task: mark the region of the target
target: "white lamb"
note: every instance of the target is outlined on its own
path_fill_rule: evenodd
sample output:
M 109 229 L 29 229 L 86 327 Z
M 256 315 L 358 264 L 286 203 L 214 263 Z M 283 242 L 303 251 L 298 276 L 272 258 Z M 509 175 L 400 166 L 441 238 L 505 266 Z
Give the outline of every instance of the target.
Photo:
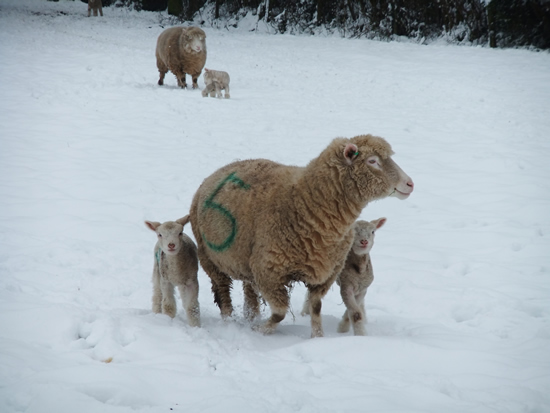
M 229 90 L 229 86 L 230 78 L 228 72 L 222 71 L 212 70 L 205 68 L 204 75 L 204 80 L 206 87 L 202 92 L 202 96 L 206 97 L 209 93 L 211 98 L 215 96 L 221 99 L 222 95 L 221 90 L 225 90 L 225 99 L 230 98 Z
M 373 246 L 376 230 L 382 227 L 386 223 L 386 218 L 381 218 L 371 221 L 357 221 L 354 226 L 354 241 L 351 249 L 348 254 L 344 268 L 338 277 L 336 281 L 340 288 L 342 298 L 347 308 L 338 326 L 338 332 L 343 333 L 348 332 L 351 322 L 355 336 L 362 336 L 366 335 L 364 323 L 366 322 L 366 314 L 364 304 L 364 299 L 368 288 L 372 283 L 374 278 L 372 265 L 369 253 Z
M 154 313 L 164 313 L 174 318 L 176 314 L 176 303 L 174 295 L 174 286 L 178 286 L 183 305 L 186 311 L 188 321 L 191 326 L 200 327 L 200 308 L 198 300 L 199 286 L 197 276 L 198 268 L 197 247 L 190 237 L 183 233 L 183 228 L 189 221 L 189 215 L 175 221 L 168 221 L 164 223 L 145 221 L 146 226 L 157 234 L 158 240 L 154 249 L 154 267 L 152 279 L 153 283 L 152 309 Z

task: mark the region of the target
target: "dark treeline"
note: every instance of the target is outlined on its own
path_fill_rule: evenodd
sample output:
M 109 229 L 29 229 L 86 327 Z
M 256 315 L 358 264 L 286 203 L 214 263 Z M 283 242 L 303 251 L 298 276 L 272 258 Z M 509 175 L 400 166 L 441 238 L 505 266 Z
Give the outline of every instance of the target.
M 180 21 L 192 21 L 219 27 L 238 27 L 240 21 L 247 15 L 252 15 L 257 22 L 267 24 L 274 31 L 280 33 L 308 33 L 313 34 L 325 32 L 336 33 L 346 37 L 361 37 L 381 39 L 391 39 L 402 36 L 424 42 L 444 37 L 453 42 L 470 42 L 474 44 L 488 44 L 492 47 L 508 47 L 529 46 L 544 49 L 550 49 L 550 0 L 492 0 L 488 2 L 481 0 L 118 0 L 116 4 L 151 11 L 166 11 Z

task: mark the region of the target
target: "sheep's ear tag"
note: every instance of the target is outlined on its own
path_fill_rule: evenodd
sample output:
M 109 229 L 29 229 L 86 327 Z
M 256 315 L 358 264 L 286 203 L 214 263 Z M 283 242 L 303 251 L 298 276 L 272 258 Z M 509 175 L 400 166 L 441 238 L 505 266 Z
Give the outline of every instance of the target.
M 351 165 L 354 160 L 356 159 L 359 154 L 359 152 L 357 146 L 351 143 L 348 143 L 345 148 L 344 151 L 344 155 L 346 160 L 349 165 Z

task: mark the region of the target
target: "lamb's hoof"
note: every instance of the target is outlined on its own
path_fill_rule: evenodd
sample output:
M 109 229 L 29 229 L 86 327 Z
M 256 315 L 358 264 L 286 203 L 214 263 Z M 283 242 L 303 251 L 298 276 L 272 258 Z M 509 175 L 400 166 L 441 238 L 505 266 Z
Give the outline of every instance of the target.
M 162 86 L 163 85 L 163 81 L 161 80 L 159 80 L 158 83 L 159 86 Z
M 337 330 L 338 333 L 346 333 L 349 331 L 350 327 L 349 323 L 348 323 L 343 322 L 339 323 Z

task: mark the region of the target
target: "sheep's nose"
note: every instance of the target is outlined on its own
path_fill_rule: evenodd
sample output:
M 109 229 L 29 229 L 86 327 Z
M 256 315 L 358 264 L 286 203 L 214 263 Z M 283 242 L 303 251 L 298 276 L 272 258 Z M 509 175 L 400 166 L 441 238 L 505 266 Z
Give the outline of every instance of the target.
M 414 184 L 412 180 L 412 178 L 408 183 L 407 181 L 407 186 L 410 187 L 411 191 L 411 193 L 414 188 Z
M 360 241 L 362 246 L 367 246 L 368 244 L 368 240 L 362 240 Z
M 168 243 L 168 247 L 171 249 L 174 249 L 175 248 L 175 244 L 174 243 L 170 243 L 169 245 Z

